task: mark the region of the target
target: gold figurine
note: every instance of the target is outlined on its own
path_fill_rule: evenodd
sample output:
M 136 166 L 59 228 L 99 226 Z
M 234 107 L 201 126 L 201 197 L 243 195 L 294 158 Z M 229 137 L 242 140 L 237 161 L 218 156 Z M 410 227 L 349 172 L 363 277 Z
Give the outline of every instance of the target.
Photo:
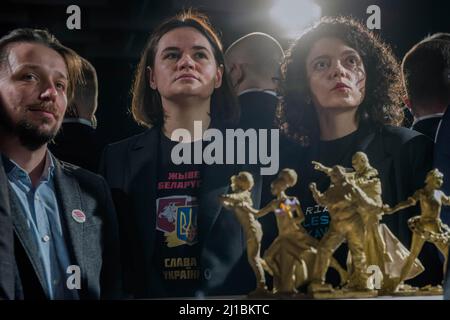
M 425 181 L 425 187 L 416 191 L 413 195 L 406 200 L 398 204 L 387 212 L 392 213 L 414 205 L 418 202 L 420 202 L 421 215 L 413 217 L 408 220 L 408 225 L 413 234 L 410 253 L 401 271 L 400 277 L 397 280 L 397 292 L 400 293 L 403 289 L 403 283 L 414 261 L 418 256 L 423 246 L 426 241 L 433 243 L 445 257 L 444 272 L 445 273 L 448 257 L 448 253 L 450 234 L 450 228 L 440 220 L 440 213 L 442 205 L 450 206 L 450 198 L 439 189 L 443 183 L 443 175 L 438 169 L 434 169 L 428 172 Z M 442 294 L 442 286 L 435 287 L 428 286 L 417 292 L 417 295 L 430 294 Z M 414 289 L 408 288 L 404 290 L 414 291 Z
M 365 225 L 363 217 L 357 209 L 359 199 L 364 198 L 368 205 L 373 206 L 377 206 L 376 202 L 365 195 L 361 188 L 354 183 L 350 183 L 350 176 L 342 166 L 335 166 L 330 170 L 326 169 L 326 173 L 330 176 L 331 183 L 329 188 L 323 193 L 318 191 L 315 183 L 310 184 L 311 191 L 315 200 L 319 205 L 327 207 L 330 215 L 330 224 L 329 229 L 319 243 L 318 252 L 314 267 L 313 276 L 313 280 L 308 289 L 314 298 L 362 297 L 372 297 L 377 295 L 377 291 L 369 289 L 368 282 L 367 265 L 366 256 L 364 248 L 365 230 Z M 343 290 L 334 290 L 331 285 L 325 283 L 325 276 L 333 253 L 346 239 L 352 256 L 352 270 L 348 284 Z M 315 162 L 315 167 L 323 169 L 327 168 Z M 354 172 L 350 175 L 354 176 Z
M 297 197 L 286 195 L 285 190 L 297 184 L 297 173 L 291 169 L 283 169 L 271 185 L 271 192 L 276 198 L 259 210 L 254 209 L 250 191 L 254 184 L 252 175 L 245 171 L 231 177 L 231 187 L 232 193 L 220 196 L 220 202 L 228 209 L 233 210 L 243 228 L 247 243 L 247 257 L 256 277 L 256 289 L 248 296 L 271 297 L 266 285 L 265 270 L 273 277 L 273 293 L 283 297 L 300 297 L 297 293 L 297 287 L 308 284 L 308 292 L 315 298 L 361 298 L 377 296 L 377 288 L 381 294 L 416 295 L 442 294 L 442 286 L 428 286 L 419 290 L 407 286 L 403 282 L 418 275 L 425 269 L 417 258 L 426 240 L 433 243 L 445 256 L 444 271 L 447 265 L 450 236 L 450 228 L 440 220 L 441 205 L 450 205 L 450 197 L 439 190 L 443 182 L 443 175 L 436 169 L 430 171 L 427 175 L 424 188 L 417 190 L 411 197 L 391 208 L 383 203 L 381 184 L 377 170 L 371 166 L 367 157 L 363 152 L 356 152 L 352 159 L 353 170 L 348 170 L 338 165 L 329 168 L 313 160 L 314 168 L 329 175 L 331 183 L 327 190 L 323 193 L 318 190 L 315 183 L 310 183 L 310 189 L 316 202 L 320 205 L 328 208 L 330 219 L 329 229 L 320 241 L 309 235 L 302 225 L 304 215 Z M 391 214 L 413 205 L 420 201 L 421 215 L 408 219 L 408 225 L 413 233 L 410 253 L 392 233 L 385 224 L 380 223 L 383 214 Z M 271 212 L 276 215 L 278 235 L 261 258 L 262 227 L 257 219 Z M 334 251 L 346 240 L 349 245 L 348 273 L 333 256 Z M 341 277 L 342 289 L 334 288 L 325 282 L 325 276 L 329 267 L 336 269 Z M 375 288 L 369 279 L 368 266 L 378 266 L 383 277 L 379 287 Z
M 355 198 L 355 208 L 360 214 L 363 220 L 365 228 L 365 234 L 364 249 L 367 261 L 367 265 L 375 264 L 380 266 L 382 273 L 386 274 L 384 266 L 386 261 L 390 261 L 393 259 L 386 250 L 386 245 L 382 235 L 379 222 L 383 213 L 383 205 L 381 195 L 381 183 L 379 179 L 377 170 L 371 166 L 365 153 L 361 152 L 357 152 L 352 158 L 352 165 L 355 171 L 349 171 L 345 173 L 351 186 L 358 186 L 364 192 L 355 194 L 360 196 Z M 317 162 L 313 161 L 315 169 L 323 172 L 329 175 L 333 169 L 324 166 Z
M 278 230 L 278 235 L 264 255 L 263 267 L 273 276 L 273 292 L 283 296 L 294 296 L 297 292 L 296 288 L 310 281 L 312 270 L 317 253 L 318 240 L 309 235 L 301 224 L 304 219 L 304 215 L 297 197 L 288 196 L 285 192 L 287 188 L 294 186 L 297 182 L 297 175 L 295 171 L 291 169 L 283 169 L 275 180 L 271 183 L 271 192 L 276 198 L 258 212 L 256 217 L 261 217 L 271 212 L 276 215 Z M 342 282 L 347 281 L 347 273 L 334 258 L 331 261 L 331 266 L 339 272 Z
M 382 276 L 380 283 L 380 287 L 373 287 L 384 294 L 388 294 L 393 293 L 395 278 L 399 277 L 400 271 L 404 263 L 404 258 L 409 255 L 409 252 L 393 234 L 386 225 L 380 223 L 382 216 L 390 206 L 383 205 L 382 196 L 381 182 L 378 176 L 378 171 L 370 165 L 367 155 L 362 152 L 356 152 L 352 158 L 352 166 L 355 171 L 346 171 L 346 175 L 350 184 L 354 187 L 359 187 L 362 192 L 355 193 L 354 204 L 354 209 L 357 210 L 363 219 L 365 231 L 364 236 L 364 248 L 367 266 L 377 266 Z M 409 273 L 407 274 L 406 279 L 410 279 L 421 273 L 424 269 L 419 260 L 416 259 Z M 313 161 L 314 168 L 329 175 L 332 169 Z M 349 265 L 350 271 L 353 267 Z
M 247 255 L 248 261 L 256 277 L 256 289 L 248 295 L 250 296 L 264 296 L 269 293 L 267 289 L 265 275 L 260 254 L 261 249 L 262 231 L 261 225 L 257 220 L 254 215 L 257 211 L 252 208 L 253 204 L 250 191 L 254 184 L 253 176 L 247 172 L 240 172 L 239 174 L 231 177 L 231 188 L 234 193 L 222 195 L 218 198 L 223 206 L 228 209 L 233 210 L 238 220 L 243 228 L 247 244 Z

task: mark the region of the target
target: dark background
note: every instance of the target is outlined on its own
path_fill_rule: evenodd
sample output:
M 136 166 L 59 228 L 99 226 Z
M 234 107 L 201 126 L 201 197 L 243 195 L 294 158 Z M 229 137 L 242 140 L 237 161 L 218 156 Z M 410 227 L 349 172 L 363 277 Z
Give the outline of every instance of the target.
M 46 28 L 65 45 L 74 49 L 96 67 L 99 80 L 99 108 L 97 114 L 99 135 L 104 142 L 113 142 L 144 130 L 134 123 L 128 111 L 130 104 L 130 89 L 134 70 L 149 33 L 161 21 L 185 8 L 193 7 L 209 15 L 215 28 L 220 31 L 225 48 L 239 37 L 247 33 L 257 31 L 265 32 L 277 38 L 286 50 L 290 41 L 285 36 L 285 31 L 269 15 L 270 10 L 277 0 L 130 0 L 126 1 L 110 0 L 19 0 L 9 1 L 1 0 L 0 9 L 0 36 L 15 28 L 23 27 Z M 381 9 L 381 30 L 376 30 L 385 40 L 391 44 L 398 58 L 402 57 L 411 46 L 430 33 L 439 32 L 450 32 L 450 0 L 314 0 L 322 9 L 322 15 L 350 15 L 365 22 L 370 15 L 365 12 L 368 6 L 376 3 Z M 81 30 L 67 30 L 66 21 L 69 16 L 65 11 L 70 4 L 77 4 L 81 9 Z

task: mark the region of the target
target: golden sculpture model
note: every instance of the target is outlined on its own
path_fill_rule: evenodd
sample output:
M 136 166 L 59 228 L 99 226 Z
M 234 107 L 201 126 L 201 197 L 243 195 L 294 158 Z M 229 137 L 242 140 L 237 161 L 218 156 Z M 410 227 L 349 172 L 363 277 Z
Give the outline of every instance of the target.
M 366 257 L 364 248 L 365 230 L 365 226 L 363 218 L 356 208 L 358 199 L 365 197 L 369 205 L 373 206 L 377 205 L 375 201 L 367 197 L 361 189 L 355 184 L 350 182 L 349 177 L 345 170 L 342 166 L 335 166 L 330 170 L 326 170 L 330 177 L 331 183 L 328 189 L 323 193 L 318 191 L 315 183 L 310 184 L 311 191 L 315 200 L 319 205 L 327 207 L 330 215 L 330 224 L 329 229 L 319 243 L 318 252 L 313 271 L 313 280 L 308 289 L 311 295 L 315 298 L 369 297 L 377 296 L 377 291 L 370 289 L 368 285 L 368 279 Z M 331 285 L 325 283 L 325 276 L 333 253 L 346 239 L 352 256 L 352 271 L 349 278 L 348 284 L 341 290 L 333 289 Z M 321 165 L 316 162 L 316 166 Z
M 297 197 L 285 195 L 286 190 L 297 183 L 297 173 L 291 169 L 283 169 L 271 185 L 271 192 L 276 198 L 259 210 L 254 209 L 250 191 L 254 184 L 252 174 L 243 171 L 231 178 L 232 193 L 220 196 L 221 203 L 228 209 L 233 211 L 243 228 L 247 243 L 247 257 L 256 277 L 256 289 L 249 294 L 250 297 L 275 297 L 300 298 L 304 296 L 297 293 L 297 288 L 308 284 L 308 293 L 314 298 L 363 298 L 374 297 L 379 294 L 412 295 L 442 295 L 442 286 L 427 286 L 418 290 L 402 283 L 425 270 L 417 258 L 426 240 L 433 243 L 445 257 L 444 270 L 446 270 L 450 238 L 450 228 L 439 219 L 442 205 L 450 205 L 450 197 L 439 190 L 443 182 L 443 175 L 436 169 L 430 171 L 427 175 L 424 188 L 417 190 L 411 197 L 391 208 L 383 203 L 381 184 L 377 170 L 371 166 L 365 153 L 357 152 L 352 159 L 353 170 L 348 170 L 338 165 L 330 168 L 313 161 L 314 168 L 329 175 L 331 183 L 327 190 L 322 193 L 317 188 L 315 183 L 310 183 L 310 189 L 316 202 L 320 205 L 328 208 L 330 219 L 329 229 L 320 241 L 309 235 L 302 225 L 304 215 Z M 408 219 L 408 225 L 413 233 L 410 253 L 383 223 L 379 223 L 383 214 L 391 214 L 415 204 L 420 201 L 421 215 Z M 261 242 L 263 234 L 261 225 L 257 219 L 272 212 L 276 215 L 278 235 L 261 258 Z M 334 251 L 346 240 L 349 248 L 348 271 L 341 267 L 333 256 Z M 326 282 L 326 274 L 329 267 L 336 269 L 341 277 L 341 288 L 334 288 Z M 373 283 L 369 277 L 369 267 L 376 267 L 383 280 Z M 265 270 L 273 277 L 273 288 L 271 292 L 266 288 Z
M 375 287 L 371 283 L 371 288 L 379 290 L 383 294 L 390 294 L 394 289 L 395 278 L 399 277 L 401 269 L 404 263 L 404 257 L 408 256 L 409 252 L 393 234 L 385 224 L 380 224 L 381 217 L 389 207 L 382 202 L 382 195 L 381 182 L 378 176 L 378 171 L 370 165 L 367 155 L 362 152 L 356 152 L 352 158 L 352 166 L 355 171 L 348 171 L 344 174 L 348 177 L 348 181 L 354 188 L 359 187 L 362 192 L 356 192 L 353 200 L 355 209 L 361 215 L 364 225 L 365 230 L 364 237 L 364 250 L 366 257 L 367 266 L 372 268 L 376 267 L 382 276 L 379 287 Z M 412 278 L 424 270 L 419 260 L 416 260 L 407 276 L 407 279 Z M 313 161 L 315 169 L 323 172 L 329 175 L 332 169 Z M 349 263 L 349 270 L 353 269 L 351 263 Z
M 413 217 L 408 220 L 408 225 L 413 234 L 410 253 L 401 271 L 400 277 L 397 280 L 397 293 L 401 294 L 401 291 L 407 291 L 407 293 L 419 295 L 429 294 L 436 295 L 442 294 L 442 286 L 433 287 L 428 286 L 419 290 L 412 288 L 402 288 L 403 283 L 414 261 L 418 256 L 423 246 L 426 241 L 433 243 L 445 257 L 444 270 L 444 275 L 448 260 L 448 253 L 450 234 L 450 228 L 440 220 L 440 213 L 442 205 L 450 206 L 450 198 L 439 189 L 443 183 L 443 175 L 439 170 L 435 169 L 428 172 L 425 181 L 425 187 L 416 191 L 414 194 L 405 201 L 398 204 L 387 212 L 392 213 L 414 205 L 418 202 L 420 202 L 421 215 Z
M 275 180 L 271 183 L 271 193 L 277 197 L 255 215 L 259 218 L 273 211 L 276 216 L 278 231 L 278 235 L 264 255 L 263 267 L 269 274 L 273 276 L 273 292 L 283 297 L 295 296 L 297 292 L 296 288 L 305 284 L 310 281 L 310 276 L 317 253 L 318 240 L 309 235 L 305 229 L 301 225 L 304 219 L 304 215 L 301 209 L 300 203 L 296 197 L 287 196 L 285 192 L 287 188 L 294 186 L 297 182 L 297 175 L 295 171 L 291 169 L 282 169 Z M 331 261 L 331 266 L 339 272 L 342 282 L 346 282 L 347 278 L 347 273 L 334 258 Z
M 261 249 L 262 231 L 261 225 L 256 219 L 254 213 L 258 212 L 253 207 L 250 190 L 253 188 L 254 182 L 252 175 L 247 172 L 240 172 L 239 174 L 231 177 L 231 188 L 233 193 L 219 196 L 219 200 L 225 208 L 229 209 L 234 211 L 235 215 L 243 228 L 247 244 L 247 253 L 248 261 L 256 277 L 256 289 L 248 295 L 254 297 L 269 295 L 269 292 L 267 289 L 265 275 L 260 254 Z

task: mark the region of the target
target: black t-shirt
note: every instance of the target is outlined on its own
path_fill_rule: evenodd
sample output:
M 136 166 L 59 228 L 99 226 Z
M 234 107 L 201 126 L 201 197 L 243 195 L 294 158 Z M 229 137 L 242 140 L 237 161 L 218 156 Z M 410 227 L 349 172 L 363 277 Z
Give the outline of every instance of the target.
M 329 141 L 320 141 L 318 147 L 318 155 L 317 159 L 311 159 L 319 162 L 327 167 L 331 167 L 335 165 L 341 165 L 349 169 L 351 165 L 351 158 L 355 152 L 356 140 L 360 131 L 358 130 L 341 138 Z M 306 192 L 301 200 L 302 208 L 305 215 L 305 219 L 303 225 L 310 235 L 318 239 L 320 239 L 328 230 L 330 220 L 327 208 L 317 204 L 313 198 L 311 192 Z M 319 190 L 323 192 L 327 189 L 330 183 L 330 179 L 326 174 L 313 169 L 313 165 L 311 164 L 309 175 L 311 176 L 310 182 L 315 182 Z
M 153 272 L 159 274 L 160 279 L 158 292 L 164 291 L 166 297 L 187 297 L 194 296 L 199 287 L 200 281 L 199 250 L 197 222 L 198 216 L 198 197 L 201 180 L 201 164 L 195 164 L 174 164 L 171 157 L 172 148 L 178 144 L 161 134 L 159 149 L 156 208 L 156 240 L 153 261 Z M 184 145 L 191 149 L 192 161 L 194 144 L 201 141 Z
M 317 157 L 310 160 L 318 161 L 325 166 L 330 167 L 337 165 L 341 165 L 348 169 L 351 169 L 351 159 L 356 151 L 358 138 L 360 140 L 360 135 L 364 134 L 361 128 L 339 139 L 327 141 L 320 141 L 316 151 Z M 309 189 L 299 193 L 303 195 L 300 201 L 305 217 L 303 224 L 308 233 L 315 238 L 320 239 L 325 235 L 329 228 L 330 218 L 327 208 L 319 205 L 315 201 Z M 307 176 L 306 181 L 301 182 L 306 183 L 315 182 L 318 189 L 322 192 L 328 189 L 330 183 L 330 179 L 325 173 L 315 170 L 312 164 L 308 163 L 306 168 L 307 172 L 300 172 Z M 337 259 L 341 266 L 345 267 L 347 258 L 348 250 L 347 244 L 343 243 L 336 251 L 333 256 Z M 341 282 L 338 274 L 334 269 L 329 268 L 327 274 L 327 281 L 335 286 Z M 307 188 L 306 184 L 303 188 Z

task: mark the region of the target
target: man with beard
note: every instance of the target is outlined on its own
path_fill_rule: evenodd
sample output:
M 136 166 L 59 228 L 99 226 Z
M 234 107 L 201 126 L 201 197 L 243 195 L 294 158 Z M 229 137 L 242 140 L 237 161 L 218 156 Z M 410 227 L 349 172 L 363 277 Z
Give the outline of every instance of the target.
M 68 102 L 73 94 L 73 85 L 79 77 L 80 59 L 76 53 L 60 44 L 54 36 L 43 30 L 17 29 L 0 39 L 0 148 L 8 181 L 12 220 L 15 234 L 15 253 L 19 282 L 17 298 L 28 299 L 93 299 L 118 297 L 120 286 L 117 223 L 108 187 L 102 178 L 75 166 L 57 160 L 47 149 L 48 142 L 54 138 L 61 125 Z

